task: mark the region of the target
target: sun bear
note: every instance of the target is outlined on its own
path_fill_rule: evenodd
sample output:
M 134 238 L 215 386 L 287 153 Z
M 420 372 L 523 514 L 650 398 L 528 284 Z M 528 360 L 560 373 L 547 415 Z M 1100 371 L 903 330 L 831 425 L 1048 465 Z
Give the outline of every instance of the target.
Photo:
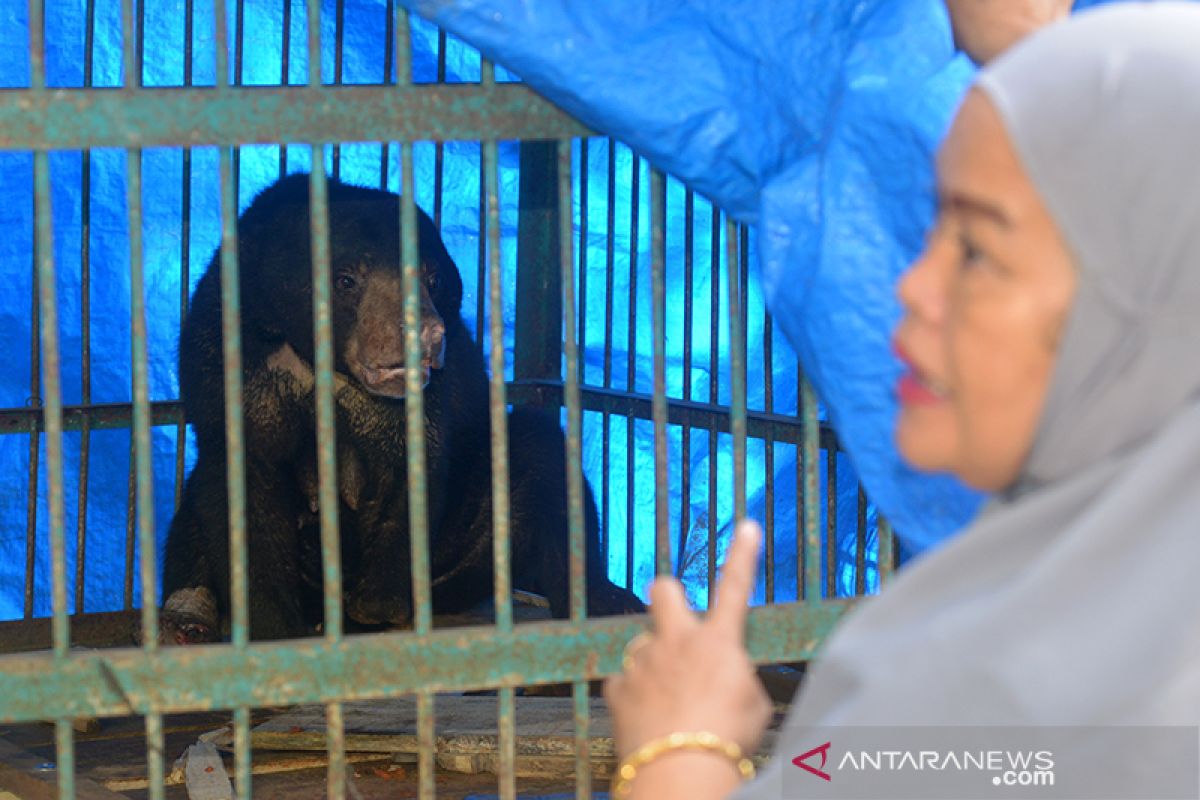
M 238 221 L 250 632 L 255 640 L 311 634 L 322 618 L 311 261 L 308 175 L 292 175 L 265 189 Z M 339 515 L 345 614 L 362 626 L 405 626 L 412 619 L 404 352 L 398 195 L 328 181 Z M 465 611 L 493 595 L 492 504 L 487 376 L 483 358 L 461 316 L 462 280 L 431 219 L 418 209 L 418 249 L 422 280 L 420 333 L 432 593 L 435 613 Z M 196 287 L 179 338 L 179 377 L 185 415 L 195 433 L 199 453 L 168 535 L 164 563 L 164 599 L 183 589 L 209 589 L 215 599 L 216 619 L 187 618 L 187 629 L 168 637 L 183 643 L 216 639 L 229 617 L 229 546 L 219 249 Z M 509 414 L 512 564 L 514 587 L 545 594 L 556 617 L 568 615 L 568 537 L 564 440 L 556 418 L 535 410 L 517 409 Z M 599 549 L 598 515 L 591 493 L 585 489 L 589 614 L 603 615 L 643 610 L 636 596 L 608 581 Z

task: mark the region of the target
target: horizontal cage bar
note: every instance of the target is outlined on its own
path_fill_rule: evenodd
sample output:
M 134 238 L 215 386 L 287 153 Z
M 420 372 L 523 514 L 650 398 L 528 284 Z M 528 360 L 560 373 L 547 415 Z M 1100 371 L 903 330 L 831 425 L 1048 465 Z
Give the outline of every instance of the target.
M 165 648 L 151 655 L 139 649 L 97 651 L 56 659 L 46 654 L 0 657 L 0 723 L 36 721 L 49 718 L 106 717 L 156 712 L 171 713 L 243 706 L 272 706 L 395 697 L 416 692 L 448 692 L 598 679 L 619 670 L 623 644 L 644 628 L 645 616 L 594 619 L 584 623 L 558 622 L 531 623 L 502 634 L 490 626 L 436 630 L 428 634 L 397 633 L 356 636 L 334 643 L 315 639 L 290 643 L 252 643 L 242 648 L 224 645 Z M 753 659 L 761 663 L 812 659 L 819 644 L 854 601 L 840 599 L 806 604 L 789 604 L 751 609 L 747 624 L 747 645 Z
M 272 87 L 14 90 L 0 90 L 0 149 L 39 151 L 112 147 L 135 148 L 269 143 L 299 144 L 339 141 L 499 140 L 564 138 L 589 135 L 588 129 L 521 84 L 477 85 L 473 84 L 404 86 Z

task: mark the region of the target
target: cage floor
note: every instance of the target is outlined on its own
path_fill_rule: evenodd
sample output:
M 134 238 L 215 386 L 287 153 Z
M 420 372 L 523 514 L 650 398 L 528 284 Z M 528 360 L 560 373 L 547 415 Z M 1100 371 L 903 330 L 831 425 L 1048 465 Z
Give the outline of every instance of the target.
M 253 711 L 253 797 L 258 798 L 325 798 L 327 759 L 322 749 L 308 749 L 324 736 L 319 715 L 307 708 Z M 76 768 L 77 796 L 83 800 L 148 797 L 143 719 L 137 718 L 104 720 L 89 731 L 76 733 Z M 347 709 L 347 770 L 350 776 L 347 796 L 366 798 L 414 798 L 418 796 L 416 756 L 410 752 L 387 752 L 405 733 L 389 732 L 387 709 Z M 54 730 L 47 724 L 0 727 L 0 798 L 28 800 L 56 797 Z M 457 752 L 447 754 L 450 768 L 438 765 L 435 775 L 438 797 L 480 800 L 497 795 L 497 776 L 487 768 L 494 759 L 494 743 L 476 742 L 482 749 L 473 760 L 467 750 L 471 738 L 487 740 L 469 725 L 467 734 L 456 734 L 449 719 L 438 724 L 439 749 L 458 747 Z M 203 713 L 168 716 L 164 721 L 165 739 L 166 798 L 189 798 L 183 771 L 172 771 L 173 762 L 204 734 L 225 729 L 231 720 L 228 714 Z M 548 774 L 518 774 L 517 785 L 521 798 L 574 794 L 573 774 L 560 774 L 570 764 L 555 756 L 552 765 L 540 767 L 527 759 L 518 759 L 518 773 L 541 769 Z M 221 738 L 217 743 L 226 772 L 233 776 L 233 756 Z M 355 726 L 370 717 L 375 733 L 356 730 Z M 259 746 L 265 730 L 275 749 Z M 597 791 L 604 791 L 607 782 L 599 776 L 594 782 Z M 494 707 L 495 698 L 459 698 L 485 702 Z M 518 715 L 523 715 L 523 698 L 518 700 Z M 440 752 L 437 761 L 447 760 Z
M 345 703 L 344 718 L 349 781 L 348 798 L 416 798 L 418 793 L 416 714 L 412 698 Z M 301 706 L 279 709 L 257 709 L 252 712 L 252 791 L 255 798 L 321 798 L 326 796 L 325 719 L 321 706 Z M 440 695 L 435 698 L 436 740 L 435 775 L 438 797 L 490 800 L 497 792 L 497 700 L 493 693 L 476 695 Z M 517 791 L 522 798 L 574 797 L 575 759 L 573 701 L 562 693 L 566 687 L 549 687 L 517 696 L 515 707 L 515 766 Z M 77 796 L 83 800 L 148 797 L 143 719 L 132 717 L 89 722 L 76 733 Z M 54 730 L 47 724 L 0 727 L 0 799 L 35 800 L 56 797 Z M 232 732 L 228 713 L 195 713 L 164 718 L 167 798 L 189 798 L 187 770 L 176 760 L 201 739 L 213 745 L 227 775 L 233 776 Z M 601 699 L 591 700 L 588 748 L 595 791 L 605 791 L 614 765 L 610 720 Z M 769 732 L 761 752 L 770 752 L 773 731 Z M 780 704 L 775 727 L 781 722 L 784 705 Z M 195 791 L 191 797 L 218 798 Z

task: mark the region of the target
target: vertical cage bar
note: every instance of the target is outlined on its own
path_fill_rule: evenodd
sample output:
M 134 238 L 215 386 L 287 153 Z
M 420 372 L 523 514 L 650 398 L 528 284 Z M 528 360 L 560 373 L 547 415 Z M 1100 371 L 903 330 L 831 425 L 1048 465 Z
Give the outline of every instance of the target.
M 218 161 L 221 231 L 222 332 L 224 373 L 224 401 L 226 413 L 227 485 L 230 559 L 231 643 L 234 648 L 245 647 L 249 638 L 248 589 L 248 552 L 245 518 L 244 416 L 243 411 L 240 327 L 238 321 L 240 302 L 240 283 L 236 233 L 238 202 L 235 151 L 219 148 Z M 246 707 L 233 709 L 235 782 L 239 796 L 252 797 L 250 726 L 250 713 Z M 214 0 L 215 36 L 215 83 L 219 88 L 228 84 L 228 40 L 226 0 Z M 190 198 L 190 187 L 185 197 Z
M 626 388 L 629 393 L 636 392 L 637 334 L 638 268 L 641 158 L 635 153 L 631 153 L 629 263 L 629 287 L 626 341 Z M 635 418 L 629 416 L 625 421 L 626 440 L 625 444 L 626 466 L 626 586 L 634 588 L 636 534 L 635 517 L 635 493 L 632 484 L 635 461 Z
M 764 528 L 765 592 L 765 602 L 770 603 L 775 602 L 775 507 L 776 502 L 775 471 L 775 438 L 772 430 L 768 429 L 765 441 L 764 461 L 766 498 Z M 774 414 L 774 404 L 773 343 L 774 339 L 772 319 L 769 313 L 764 312 L 763 327 L 763 346 L 764 410 L 769 414 Z
M 406 385 L 407 453 L 410 505 L 411 572 L 413 585 L 414 631 L 417 635 L 427 635 L 431 629 L 431 598 L 426 501 L 423 414 L 419 384 L 414 393 L 411 382 Z M 416 217 L 413 201 L 413 169 L 411 144 L 402 142 L 400 146 L 401 216 L 401 254 L 405 302 L 404 313 L 406 334 L 405 349 L 406 381 L 415 377 L 420 358 L 415 323 L 419 324 L 419 299 L 417 282 L 420 278 L 417 260 Z M 435 752 L 434 697 L 429 692 L 419 692 L 417 696 L 418 761 L 418 790 L 420 800 L 432 800 L 435 794 L 434 756 Z M 398 85 L 411 85 L 410 18 L 406 9 L 397 4 L 395 26 L 397 70 Z
M 665 224 L 666 186 L 662 174 L 655 170 L 650 175 L 651 259 L 653 366 L 654 383 L 652 401 L 652 415 L 654 428 L 655 482 L 655 532 L 656 574 L 671 574 L 669 506 L 668 440 L 667 432 L 665 298 Z
M 250 729 L 251 717 L 249 709 L 245 707 L 238 707 L 233 710 L 234 740 L 235 782 L 237 797 L 248 798 L 252 797 L 251 775 L 252 771 L 252 753 L 250 735 Z
M 335 7 L 334 34 L 334 68 L 333 85 L 341 85 L 343 80 L 344 31 L 345 23 L 345 0 L 336 0 Z M 332 166 L 331 175 L 334 180 L 340 180 L 341 146 L 338 142 L 332 145 Z
M 410 534 L 412 549 L 412 572 L 415 630 L 420 634 L 427 633 L 432 626 L 430 565 L 428 547 L 428 523 L 425 439 L 425 421 L 423 405 L 420 331 L 421 325 L 420 291 L 421 267 L 419 256 L 416 208 L 413 199 L 414 186 L 412 144 L 405 142 L 401 144 L 401 253 L 403 268 L 405 355 L 405 373 L 406 443 L 408 463 Z
M 482 350 L 485 328 L 485 288 L 487 277 L 487 232 L 488 228 L 487 215 L 486 171 L 484 163 L 482 142 L 480 145 L 479 155 L 478 206 L 479 233 L 477 243 L 476 303 L 475 314 L 475 338 L 477 346 Z
M 91 332 L 90 328 L 91 310 L 90 300 L 91 152 L 85 149 L 82 153 L 81 164 L 80 302 L 81 366 L 81 404 L 86 407 L 91 406 Z M 81 428 L 77 504 L 75 599 L 75 613 L 83 613 L 85 609 L 87 508 L 88 486 L 89 482 L 91 417 L 89 413 L 84 415 Z M 93 54 L 95 18 L 95 0 L 87 0 L 85 6 L 84 59 L 84 86 L 89 89 L 93 84 L 94 59 Z
M 746 510 L 746 363 L 745 342 L 740 294 L 738 234 L 737 225 L 727 218 L 726 227 L 726 263 L 730 329 L 731 399 L 731 431 L 733 438 L 734 504 L 734 520 L 745 518 Z
M 334 363 L 331 300 L 329 211 L 324 142 L 313 142 L 312 147 L 310 190 L 310 215 L 312 258 L 315 382 L 317 421 L 317 455 L 324 604 L 324 631 L 327 644 L 335 647 L 342 639 L 342 574 L 339 542 L 335 415 L 333 376 Z M 343 800 L 346 787 L 346 764 L 344 746 L 344 720 L 340 703 L 330 703 L 325 706 L 328 759 L 326 797 Z M 320 0 L 307 0 L 309 87 L 320 87 L 321 81 Z
M 234 61 L 232 82 L 236 87 L 243 84 L 244 31 L 244 0 L 236 0 L 235 17 Z M 233 152 L 232 172 L 236 198 L 240 198 L 240 147 L 234 147 Z M 218 87 L 227 79 L 228 71 L 228 64 L 224 70 L 218 69 Z M 227 53 L 227 38 L 226 45 L 222 50 Z
M 133 410 L 133 439 L 135 444 L 137 540 L 141 594 L 142 645 L 147 654 L 153 654 L 158 648 L 158 603 L 156 579 L 156 545 L 154 523 L 153 482 L 148 375 L 147 329 L 145 311 L 141 153 L 137 148 L 128 152 L 127 197 L 130 247 Z M 147 769 L 150 796 L 156 800 L 163 798 L 164 782 L 162 715 L 151 711 L 146 715 Z M 126 20 L 132 20 L 132 10 L 126 0 Z
M 129 439 L 128 464 L 126 490 L 126 504 L 124 608 L 131 611 L 134 607 L 134 581 L 136 550 L 136 439 L 131 429 Z
M 186 316 L 189 300 L 190 278 L 191 197 L 192 153 L 190 148 L 182 148 L 182 179 L 180 257 L 180 290 L 179 309 L 181 326 Z M 176 427 L 176 449 L 174 506 L 177 510 L 181 503 L 186 463 L 186 422 L 181 416 Z M 187 87 L 193 85 L 193 70 L 194 0 L 185 0 L 184 35 L 184 62 L 183 85 Z
M 436 141 L 435 148 L 433 207 L 432 214 L 436 228 L 440 231 L 442 224 L 442 218 L 444 183 L 444 142 Z M 436 82 L 440 84 L 445 83 L 447 70 L 447 35 L 444 29 L 439 28 L 437 41 Z
M 291 0 L 283 0 L 282 24 L 281 59 L 280 86 L 289 86 L 290 78 L 291 31 L 292 15 Z M 278 174 L 281 179 L 287 172 L 288 149 L 286 144 L 279 144 L 279 161 Z M 385 142 L 383 156 L 386 163 L 387 146 Z M 385 43 L 385 49 L 390 59 L 390 49 Z M 389 69 L 385 74 L 384 82 L 386 82 L 390 73 Z M 384 38 L 386 43 L 391 43 L 391 37 Z M 389 0 L 389 24 L 390 22 L 390 4 L 392 0 Z M 386 176 L 386 165 L 383 172 Z
M 586 352 L 587 344 L 588 273 L 589 230 L 589 137 L 577 139 L 579 146 L 579 205 L 580 222 L 578 256 L 579 263 L 578 282 L 578 310 L 570 310 L 577 320 L 578 335 L 575 340 L 580 348 Z M 583 382 L 583 361 L 577 361 L 580 381 Z M 564 225 L 564 231 L 573 234 L 573 230 L 567 230 Z M 562 171 L 560 164 L 560 180 Z M 560 207 L 560 221 L 562 215 Z
M 42 311 L 42 301 L 44 273 L 52 270 L 52 238 L 49 231 L 43 236 L 41 219 L 49 216 L 49 184 L 47 155 L 35 152 L 35 231 L 31 323 L 30 403 L 43 408 L 48 432 L 50 410 L 41 398 L 41 350 L 45 345 L 42 332 L 46 326 Z M 24 618 L 33 618 L 35 585 L 38 479 L 40 440 L 37 425 L 34 419 L 30 424 L 24 600 Z M 34 90 L 45 89 L 44 0 L 29 0 L 30 87 Z M 55 382 L 59 381 L 57 360 L 52 366 Z M 39 170 L 45 171 L 44 186 L 39 185 Z M 57 414 L 61 428 L 61 395 Z M 57 359 L 57 331 L 55 327 L 55 355 Z
M 710 233 L 710 317 L 709 404 L 716 406 L 719 399 L 719 365 L 720 311 L 721 306 L 720 293 L 721 237 L 722 225 L 720 212 L 713 206 Z M 718 432 L 713 428 L 708 431 L 708 512 L 706 558 L 706 585 L 708 589 L 708 606 L 711 607 L 716 576 L 716 557 L 718 525 L 717 512 L 718 445 Z
M 891 577 L 895 569 L 895 542 L 894 533 L 890 523 L 879 514 L 877 518 L 877 567 L 879 584 L 881 589 L 886 580 Z
M 682 396 L 685 401 L 691 401 L 691 383 L 693 319 L 694 247 L 694 192 L 690 189 L 685 189 L 683 235 L 684 247 L 683 355 L 682 372 Z M 680 526 L 676 557 L 677 561 L 676 571 L 677 577 L 682 577 L 691 529 L 691 426 L 685 422 L 682 426 L 681 439 L 681 493 Z
M 141 149 L 130 149 L 127 153 L 127 204 L 129 225 L 131 292 L 131 359 L 133 415 L 131 436 L 133 457 L 130 474 L 135 476 L 136 498 L 137 541 L 141 595 L 142 646 L 147 654 L 153 654 L 158 648 L 158 604 L 156 578 L 156 544 L 154 526 L 153 483 L 148 376 L 148 359 L 144 280 Z M 122 0 L 122 49 L 125 86 L 141 87 L 143 51 L 141 19 L 144 13 L 143 4 Z M 145 716 L 147 776 L 150 800 L 161 800 L 165 792 L 163 759 L 164 741 L 161 713 L 150 711 Z M 135 27 L 135 14 L 140 24 Z
M 855 594 L 860 596 L 866 593 L 866 557 L 867 533 L 867 497 L 860 487 L 857 493 L 857 515 L 855 561 Z
M 603 386 L 611 389 L 613 368 L 613 324 L 614 318 L 615 230 L 616 142 L 609 137 L 607 151 L 608 160 L 607 165 L 606 197 L 605 302 L 604 312 L 605 316 L 603 366 Z M 612 520 L 611 509 L 611 414 L 606 410 L 602 412 L 602 499 L 600 508 L 601 552 L 607 557 L 609 550 Z
M 821 533 L 819 529 L 819 428 L 816 397 L 808 379 L 801 379 L 800 402 L 802 421 L 802 434 L 800 460 L 802 467 L 802 521 L 804 577 L 804 599 L 810 602 L 819 601 L 822 595 L 821 572 Z
M 387 0 L 385 12 L 385 18 L 383 74 L 382 83 L 386 85 L 390 83 L 394 62 L 395 43 L 394 28 L 394 0 Z M 385 141 L 380 143 L 381 151 L 379 189 L 386 190 L 388 185 L 389 159 L 389 142 Z
M 583 313 L 576 311 L 576 303 L 573 242 L 571 155 L 569 142 L 560 141 L 557 146 L 558 168 L 558 204 L 561 280 L 566 370 L 564 393 L 567 411 L 566 449 L 569 533 L 570 618 L 579 624 L 586 618 L 586 551 L 583 501 L 581 380 L 576 320 L 582 321 Z M 575 681 L 572 687 L 575 739 L 576 797 L 591 800 L 589 734 L 590 721 L 586 681 Z M 586 232 L 586 140 L 581 140 L 581 195 L 583 199 L 581 228 Z M 587 262 L 581 260 L 581 271 Z M 586 240 L 581 249 L 586 250 Z
M 156 580 L 156 543 L 154 525 L 153 482 L 148 375 L 147 327 L 145 309 L 142 185 L 142 154 L 140 148 L 127 151 L 127 204 L 129 225 L 130 263 L 131 359 L 133 415 L 131 436 L 133 459 L 130 476 L 135 476 L 136 498 L 137 542 L 141 588 L 142 647 L 147 654 L 153 654 L 158 649 L 158 602 Z M 140 1 L 122 0 L 123 63 L 126 86 L 140 87 L 142 83 L 144 4 Z M 148 792 L 151 800 L 162 800 L 165 791 L 163 758 L 164 738 L 162 714 L 151 710 L 145 717 Z
M 487 177 L 489 266 L 489 323 L 490 357 L 489 409 L 491 432 L 491 462 L 493 513 L 494 602 L 497 634 L 511 634 L 512 626 L 510 547 L 510 511 L 503 316 L 503 280 L 500 254 L 497 144 L 495 140 L 485 140 L 482 144 Z M 515 796 L 515 735 L 513 689 L 503 687 L 499 692 L 499 792 L 502 800 L 512 800 Z
M 66 579 L 65 500 L 63 489 L 63 427 L 56 288 L 48 156 L 43 150 L 34 153 L 34 189 L 36 261 L 36 291 L 45 368 L 44 382 L 45 388 L 44 420 L 46 441 L 48 487 L 47 492 L 51 562 L 52 622 L 52 646 L 56 665 L 62 665 L 69 657 L 68 599 Z M 74 778 L 75 768 L 73 728 L 70 720 L 60 719 L 55 722 L 55 734 L 59 797 L 69 799 L 75 796 Z M 29 12 L 31 68 L 31 85 L 36 89 L 44 88 L 44 31 L 43 4 L 38 0 L 30 0 Z
M 831 448 L 823 451 L 825 455 L 826 479 L 825 518 L 825 595 L 832 598 L 838 596 L 837 568 L 839 552 L 837 530 L 837 451 Z

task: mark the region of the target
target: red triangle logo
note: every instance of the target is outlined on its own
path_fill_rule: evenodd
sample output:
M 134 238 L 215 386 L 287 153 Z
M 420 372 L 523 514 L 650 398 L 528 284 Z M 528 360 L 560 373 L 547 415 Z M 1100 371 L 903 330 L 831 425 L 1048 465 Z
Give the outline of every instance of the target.
M 828 751 L 832 743 L 828 741 L 823 744 L 804 753 L 792 759 L 792 763 L 796 766 L 826 781 L 831 781 L 831 776 L 823 770 L 827 761 Z M 814 767 L 807 763 L 806 760 L 820 753 L 820 766 Z

